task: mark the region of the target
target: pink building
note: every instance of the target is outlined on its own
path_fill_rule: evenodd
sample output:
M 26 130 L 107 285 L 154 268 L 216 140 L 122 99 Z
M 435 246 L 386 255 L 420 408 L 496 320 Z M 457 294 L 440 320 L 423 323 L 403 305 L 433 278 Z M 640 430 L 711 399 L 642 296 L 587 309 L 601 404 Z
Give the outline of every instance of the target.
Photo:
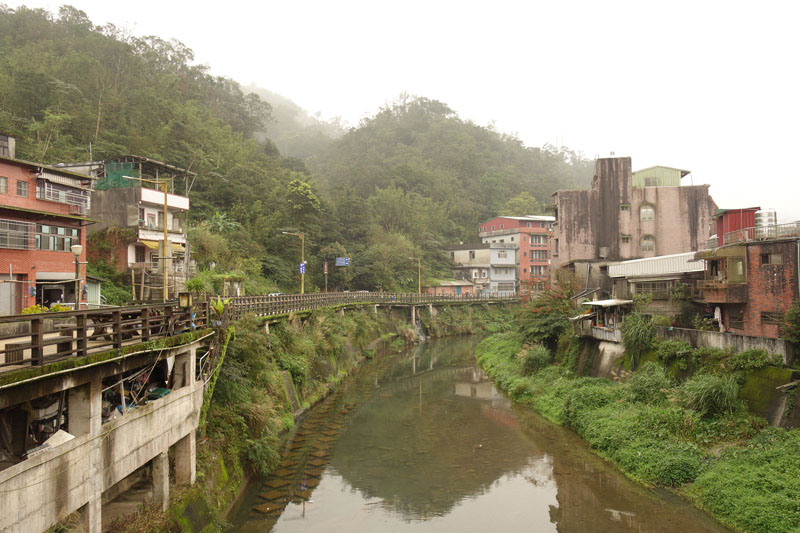
M 632 173 L 631 157 L 597 159 L 591 190 L 558 191 L 554 195 L 556 221 L 551 242 L 552 269 L 565 268 L 573 271 L 580 282 L 590 288 L 607 288 L 607 264 L 624 260 L 675 254 L 703 249 L 707 243 L 716 206 L 708 191 L 708 185 L 682 186 L 679 182 L 689 171 L 667 167 L 653 167 Z

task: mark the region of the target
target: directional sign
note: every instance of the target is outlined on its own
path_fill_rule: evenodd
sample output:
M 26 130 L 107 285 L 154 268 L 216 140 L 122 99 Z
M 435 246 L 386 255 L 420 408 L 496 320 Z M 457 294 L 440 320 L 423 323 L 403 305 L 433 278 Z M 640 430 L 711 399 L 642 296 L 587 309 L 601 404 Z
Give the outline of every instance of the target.
M 350 262 L 350 258 L 348 257 L 337 257 L 335 261 L 335 266 L 340 267 L 345 266 L 349 266 Z
M 301 263 L 300 264 L 300 271 L 299 269 L 300 274 L 305 274 L 306 268 L 306 264 L 307 263 L 303 262 Z

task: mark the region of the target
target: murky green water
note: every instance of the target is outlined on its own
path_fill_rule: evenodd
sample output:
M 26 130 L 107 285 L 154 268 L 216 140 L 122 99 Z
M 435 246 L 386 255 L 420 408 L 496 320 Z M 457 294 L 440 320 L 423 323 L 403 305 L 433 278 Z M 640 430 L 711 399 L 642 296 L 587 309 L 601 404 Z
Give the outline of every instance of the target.
M 473 339 L 462 338 L 427 342 L 406 353 L 382 357 L 364 364 L 358 373 L 306 416 L 287 445 L 280 468 L 269 478 L 251 487 L 240 503 L 234 520 L 237 531 L 319 532 L 342 531 L 525 531 L 596 532 L 619 531 L 688 533 L 725 530 L 708 517 L 669 493 L 649 491 L 631 482 L 588 450 L 584 442 L 572 433 L 514 406 L 497 392 L 475 364 Z

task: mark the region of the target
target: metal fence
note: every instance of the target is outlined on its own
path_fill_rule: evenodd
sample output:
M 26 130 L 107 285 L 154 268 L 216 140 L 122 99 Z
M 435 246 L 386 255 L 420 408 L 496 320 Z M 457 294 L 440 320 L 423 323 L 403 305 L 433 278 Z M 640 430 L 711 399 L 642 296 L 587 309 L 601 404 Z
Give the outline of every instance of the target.
M 790 223 L 745 228 L 723 234 L 723 245 L 733 244 L 742 242 L 761 241 L 785 238 L 800 238 L 800 222 L 794 222 Z

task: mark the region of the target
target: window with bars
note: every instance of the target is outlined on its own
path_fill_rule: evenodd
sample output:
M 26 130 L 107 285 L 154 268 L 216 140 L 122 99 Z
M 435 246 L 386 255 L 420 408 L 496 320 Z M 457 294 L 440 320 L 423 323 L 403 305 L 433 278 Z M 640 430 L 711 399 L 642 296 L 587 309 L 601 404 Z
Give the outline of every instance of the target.
M 8 189 L 8 178 L 6 177 L 0 177 L 0 193 L 5 194 L 7 193 Z
M 0 248 L 24 250 L 28 250 L 32 249 L 31 242 L 31 237 L 34 228 L 32 223 L 5 219 L 0 219 Z
M 23 197 L 27 197 L 28 195 L 28 183 L 25 181 L 21 180 L 17 180 L 17 196 Z
M 780 312 L 761 312 L 761 324 L 782 324 L 784 321 L 784 314 Z
M 547 251 L 545 250 L 531 250 L 530 255 L 530 259 L 533 260 L 546 260 L 547 258 Z
M 80 229 L 50 225 L 36 224 L 35 248 L 38 250 L 71 252 L 71 246 L 80 243 Z

